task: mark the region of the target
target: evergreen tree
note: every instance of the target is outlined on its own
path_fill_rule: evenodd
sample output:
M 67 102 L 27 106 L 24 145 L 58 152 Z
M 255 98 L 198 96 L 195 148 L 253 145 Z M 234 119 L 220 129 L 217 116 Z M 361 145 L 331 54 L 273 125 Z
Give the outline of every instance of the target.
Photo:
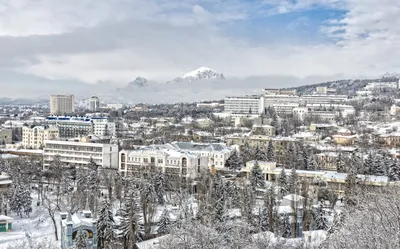
M 83 229 L 83 227 L 81 226 L 78 231 L 74 242 L 75 246 L 76 249 L 86 249 L 87 247 L 87 235 Z
M 329 226 L 328 225 L 328 221 L 326 217 L 325 210 L 324 212 L 323 207 L 322 202 L 321 202 L 317 209 L 316 217 L 315 221 L 316 225 L 316 229 L 319 230 L 327 230 Z
M 137 206 L 135 202 L 134 198 L 130 197 L 125 198 L 125 199 L 122 211 L 121 227 L 123 243 L 124 244 L 124 248 L 129 249 L 135 249 L 138 235 L 138 219 L 136 214 Z
M 104 248 L 108 245 L 112 244 L 114 240 L 114 224 L 115 224 L 110 204 L 107 198 L 103 201 L 99 214 L 99 217 L 97 223 L 98 246 L 100 249 Z
M 288 181 L 286 173 L 284 168 L 282 168 L 281 172 L 278 178 L 278 185 L 281 198 L 287 195 L 288 187 Z
M 10 201 L 10 210 L 14 212 L 22 218 L 22 213 L 24 209 L 24 205 L 23 201 L 24 191 L 20 185 L 18 184 L 14 186 L 13 191 L 14 189 L 12 197 Z
M 267 161 L 267 157 L 266 153 L 257 146 L 254 151 L 254 160 L 261 161 Z
M 295 148 L 293 143 L 291 142 L 287 145 L 284 157 L 284 159 L 283 163 L 285 167 L 289 168 L 296 167 L 295 162 L 297 158 Z
M 29 217 L 29 213 L 33 212 L 32 211 L 32 199 L 31 194 L 29 190 L 29 188 L 25 188 L 22 193 L 21 200 L 24 213 Z
M 267 161 L 272 162 L 276 162 L 276 156 L 275 149 L 273 145 L 272 139 L 270 139 L 268 144 L 267 151 Z
M 227 159 L 225 167 L 226 167 L 232 170 L 240 170 L 242 166 L 242 162 L 241 159 L 236 150 L 234 150 L 228 159 Z
M 338 173 L 344 173 L 346 169 L 345 165 L 345 161 L 342 153 L 338 153 L 338 156 L 336 160 L 337 170 Z
M 276 226 L 275 230 L 277 235 L 282 237 L 286 238 L 290 237 L 292 230 L 292 225 L 290 224 L 290 220 L 288 215 L 285 213 L 280 217 L 278 217 L 278 218 L 275 225 Z
M 308 159 L 308 152 L 306 148 L 300 143 L 296 151 L 297 151 L 297 155 L 296 166 L 295 168 L 301 170 L 305 170 L 307 169 Z
M 291 173 L 289 177 L 288 186 L 288 193 L 291 194 L 295 194 L 296 192 L 297 187 L 298 183 L 298 175 L 295 168 L 292 168 Z
M 170 216 L 168 211 L 165 207 L 163 211 L 163 212 L 159 221 L 157 225 L 158 225 L 158 230 L 157 230 L 159 235 L 163 235 L 168 233 L 170 228 L 171 223 L 170 218 Z
M 400 160 L 396 159 L 392 160 L 392 163 L 389 170 L 389 175 L 390 181 L 399 181 L 400 179 Z
M 264 187 L 265 185 L 265 181 L 263 173 L 261 168 L 259 165 L 258 161 L 254 161 L 254 164 L 251 170 L 251 176 L 250 181 L 253 188 L 260 187 Z
M 164 205 L 165 186 L 165 177 L 163 173 L 161 172 L 159 172 L 155 178 L 154 181 L 154 185 L 158 200 L 158 202 L 160 205 Z
M 260 230 L 263 231 L 268 231 L 269 227 L 269 221 L 268 208 L 264 206 L 260 211 L 259 213 L 259 217 L 260 223 L 259 221 L 260 226 Z
M 357 176 L 353 169 L 351 169 L 347 175 L 346 179 L 345 180 L 345 201 L 347 205 L 355 205 L 356 203 L 354 199 L 356 185 L 357 180 Z
M 369 153 L 367 157 L 364 162 L 364 174 L 369 175 L 374 175 L 375 173 L 375 166 L 374 157 L 372 153 Z
M 309 154 L 308 155 L 307 170 L 314 170 L 314 171 L 318 169 L 318 166 L 315 160 L 315 158 L 313 154 L 311 153 Z
M 221 198 L 217 200 L 215 205 L 214 212 L 214 219 L 219 222 L 223 222 L 225 217 L 224 218 L 225 212 L 225 205 L 224 198 L 221 197 Z
M 245 163 L 251 160 L 253 156 L 252 157 L 252 152 L 250 147 L 247 141 L 244 144 L 244 145 L 241 152 L 241 156 L 244 162 Z

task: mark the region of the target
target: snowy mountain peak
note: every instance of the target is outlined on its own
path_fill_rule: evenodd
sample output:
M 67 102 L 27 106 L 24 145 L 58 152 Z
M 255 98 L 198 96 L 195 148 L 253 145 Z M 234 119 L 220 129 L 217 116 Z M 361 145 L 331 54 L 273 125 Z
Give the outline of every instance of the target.
M 140 77 L 138 77 L 133 81 L 128 84 L 129 87 L 133 87 L 131 86 L 138 87 L 146 87 L 148 84 L 148 80 L 145 78 L 138 76 Z
M 197 69 L 189 72 L 180 77 L 174 79 L 173 81 L 176 82 L 180 82 L 184 81 L 193 82 L 201 80 L 211 80 L 209 79 L 223 80 L 225 79 L 224 75 L 215 71 L 212 69 L 205 67 L 201 67 Z

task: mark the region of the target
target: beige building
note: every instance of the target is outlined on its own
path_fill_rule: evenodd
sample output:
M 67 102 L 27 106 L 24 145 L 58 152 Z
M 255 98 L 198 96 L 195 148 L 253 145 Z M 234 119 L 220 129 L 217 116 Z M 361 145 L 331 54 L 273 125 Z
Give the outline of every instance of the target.
M 24 126 L 22 132 L 22 143 L 24 148 L 28 148 L 37 149 L 42 148 L 44 145 L 44 141 L 47 140 L 55 140 L 59 139 L 59 131 L 57 127 L 53 126 L 54 127 L 40 126 Z
M 75 99 L 74 95 L 51 95 L 50 100 L 50 114 L 53 115 L 59 115 L 70 114 L 75 112 Z
M 268 173 L 276 169 L 276 162 L 258 161 L 257 162 L 261 169 L 264 176 L 264 179 L 267 180 L 272 181 L 272 176 L 270 179 L 269 176 L 270 176 Z M 255 162 L 254 160 L 253 160 L 251 161 L 246 162 L 246 167 L 242 168 L 242 171 L 243 173 L 244 171 L 249 179 L 251 171 L 254 166 Z
M 12 129 L 0 129 L 0 145 L 11 144 L 12 142 Z

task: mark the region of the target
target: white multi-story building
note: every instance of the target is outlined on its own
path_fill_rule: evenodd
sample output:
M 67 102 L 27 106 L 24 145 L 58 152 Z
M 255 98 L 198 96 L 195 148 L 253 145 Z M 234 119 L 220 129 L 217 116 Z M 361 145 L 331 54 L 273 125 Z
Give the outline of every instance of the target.
M 222 143 L 206 143 L 184 142 L 174 142 L 169 145 L 178 150 L 195 154 L 208 157 L 208 167 L 214 166 L 217 168 L 224 168 L 226 161 L 230 156 L 233 150 L 233 149 L 229 147 Z
M 304 105 L 309 104 L 326 104 L 343 103 L 347 101 L 348 99 L 349 98 L 345 95 L 330 95 L 317 94 L 313 95 L 305 95 L 301 96 L 300 101 L 300 103 Z
M 294 108 L 300 107 L 298 103 L 276 103 L 278 104 L 273 104 L 272 106 L 277 114 L 292 114 Z
M 74 95 L 51 95 L 50 100 L 50 114 L 53 115 L 59 115 L 70 114 L 75 112 L 75 99 Z
M 99 166 L 103 168 L 118 168 L 118 145 L 112 144 L 89 143 L 79 142 L 61 141 L 57 141 L 45 140 L 44 153 L 44 169 L 48 169 L 57 154 L 61 161 L 66 165 L 79 167 L 87 165 L 91 160 Z
M 92 111 L 97 111 L 100 107 L 100 101 L 98 97 L 94 96 L 92 96 L 89 100 L 89 110 Z
M 44 145 L 44 141 L 47 140 L 58 140 L 59 138 L 59 131 L 57 127 L 53 126 L 50 127 L 46 126 L 35 126 L 31 125 L 33 126 L 24 126 L 22 129 L 22 144 L 24 148 L 28 148 L 37 149 L 42 148 Z
M 202 169 L 208 169 L 208 160 L 207 156 L 202 156 L 192 153 L 184 151 L 180 151 L 175 149 L 169 145 L 153 145 L 151 146 L 144 146 L 132 151 L 122 150 L 119 154 L 119 171 L 123 173 L 123 175 L 133 174 L 134 175 L 149 170 L 162 172 L 169 176 L 191 178 L 195 178 Z
M 249 96 L 244 96 L 226 97 L 224 101 L 224 109 L 225 113 L 236 114 L 257 114 L 261 112 L 264 108 L 260 104 L 260 96 L 256 95 L 247 95 Z
M 92 117 L 91 120 L 93 124 L 93 133 L 97 136 L 115 136 L 116 134 L 116 126 L 114 122 L 109 121 L 107 117 Z
M 293 116 L 294 116 L 300 119 L 300 120 L 304 120 L 304 118 L 308 115 L 309 111 L 309 108 L 307 107 L 296 107 L 292 109 Z
M 56 125 L 59 129 L 60 138 L 74 138 L 82 136 L 86 136 L 90 134 L 93 134 L 99 137 L 106 136 L 116 136 L 116 127 L 115 123 L 108 120 L 108 117 L 92 117 L 87 116 L 83 117 L 67 116 L 50 116 L 46 118 L 46 123 L 49 124 Z
M 300 100 L 298 96 L 294 95 L 274 94 L 266 94 L 261 97 L 262 104 L 263 102 L 263 108 L 262 108 L 264 111 L 264 107 L 273 107 L 274 105 L 287 104 L 291 105 L 292 104 L 297 104 L 298 106 L 299 100 Z

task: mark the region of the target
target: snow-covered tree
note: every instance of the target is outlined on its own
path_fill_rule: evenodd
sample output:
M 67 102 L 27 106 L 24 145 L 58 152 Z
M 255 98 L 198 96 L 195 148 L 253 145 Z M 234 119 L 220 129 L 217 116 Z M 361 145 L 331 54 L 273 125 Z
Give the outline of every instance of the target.
M 107 245 L 111 245 L 113 242 L 115 238 L 114 233 L 114 227 L 115 223 L 112 212 L 110 203 L 109 203 L 108 199 L 106 199 L 102 202 L 101 206 L 97 223 L 97 227 L 98 245 L 99 248 L 106 248 Z
M 124 246 L 124 248 L 132 249 L 137 248 L 135 247 L 138 235 L 138 218 L 136 214 L 137 207 L 136 206 L 134 198 L 130 197 L 126 197 L 128 198 L 125 198 L 122 210 L 121 228 L 122 234 L 122 238 Z
M 270 139 L 268 144 L 267 151 L 267 161 L 272 162 L 276 162 L 276 156 L 275 149 L 273 145 L 272 139 Z
M 364 162 L 364 171 L 363 173 L 367 175 L 374 175 L 375 173 L 375 159 L 373 154 L 371 153 L 370 152 Z
M 325 211 L 323 210 L 323 206 L 321 202 L 316 211 L 316 215 L 315 222 L 317 231 L 318 230 L 327 230 L 329 227 L 328 222 Z
M 166 184 L 165 179 L 165 175 L 161 172 L 159 172 L 156 176 L 154 180 L 154 187 L 157 195 L 158 201 L 159 204 L 162 205 L 164 204 L 164 199 Z
M 241 158 L 238 154 L 236 150 L 234 150 L 228 159 L 227 159 L 225 167 L 226 167 L 232 170 L 239 170 L 243 167 L 242 166 L 243 163 Z
M 264 187 L 265 185 L 265 179 L 261 168 L 259 165 L 258 161 L 254 161 L 254 164 L 251 170 L 251 172 L 250 181 L 253 188 L 260 187 Z
M 267 157 L 266 153 L 257 146 L 256 147 L 254 151 L 254 160 L 261 161 L 267 161 Z
M 21 198 L 23 210 L 25 214 L 29 217 L 29 215 L 32 211 L 32 199 L 31 194 L 29 188 L 25 188 L 23 191 Z
M 284 158 L 283 163 L 285 167 L 290 168 L 297 166 L 295 164 L 295 162 L 297 157 L 296 154 L 295 148 L 293 143 L 292 142 L 288 143 L 288 144 L 284 153 Z
M 251 149 L 247 141 L 246 141 L 243 146 L 243 149 L 242 147 L 241 153 L 240 153 L 244 163 L 251 160 L 253 156 L 252 150 Z
M 278 178 L 278 184 L 280 195 L 280 197 L 282 197 L 286 195 L 288 190 L 288 181 L 286 173 L 284 168 L 282 168 L 281 172 Z
M 214 219 L 219 222 L 223 222 L 225 219 L 225 203 L 224 198 L 221 197 L 220 199 L 216 200 L 215 206 L 214 209 Z
M 74 247 L 77 249 L 86 249 L 87 247 L 87 235 L 84 231 L 82 227 L 83 226 L 81 226 L 78 231 L 74 242 Z
M 24 195 L 24 189 L 18 184 L 16 185 L 15 185 L 13 189 L 13 193 L 12 197 L 10 201 L 10 210 L 14 212 L 21 217 L 24 209 L 23 197 Z
M 292 168 L 291 173 L 288 180 L 288 192 L 289 194 L 293 194 L 296 193 L 296 189 L 298 185 L 299 178 L 295 168 Z
M 318 166 L 315 160 L 315 158 L 313 154 L 314 153 L 309 153 L 308 156 L 307 166 L 307 170 L 317 170 L 318 168 Z
M 168 208 L 164 208 L 163 212 L 157 225 L 158 225 L 158 231 L 157 229 L 158 234 L 163 235 L 163 234 L 167 234 L 169 232 L 171 224 L 170 215 L 167 209 Z
M 396 159 L 392 160 L 392 163 L 389 169 L 389 177 L 391 181 L 399 181 L 400 179 L 400 160 Z

